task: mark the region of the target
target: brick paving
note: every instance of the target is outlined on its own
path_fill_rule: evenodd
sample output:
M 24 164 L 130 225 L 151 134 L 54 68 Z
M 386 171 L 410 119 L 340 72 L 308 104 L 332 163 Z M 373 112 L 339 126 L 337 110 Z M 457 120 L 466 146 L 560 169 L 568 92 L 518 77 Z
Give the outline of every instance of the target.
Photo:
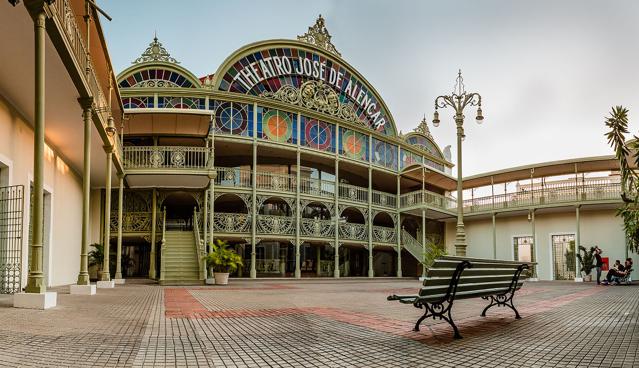
M 453 316 L 464 339 L 454 340 L 448 323 L 427 319 L 419 332 L 410 331 L 422 311 L 409 305 L 385 301 L 388 294 L 412 294 L 420 284 L 416 280 L 315 279 L 311 280 L 231 280 L 230 286 L 165 287 L 134 280 L 113 289 L 100 289 L 95 297 L 68 295 L 67 288 L 59 288 L 58 305 L 55 309 L 43 311 L 13 309 L 11 296 L 0 296 L 0 366 L 51 367 L 150 367 L 154 366 L 205 367 L 425 367 L 639 367 L 639 285 L 598 287 L 592 283 L 548 282 L 526 283 L 514 300 L 523 318 L 515 321 L 513 312 L 505 308 L 491 308 L 485 318 L 478 316 L 487 302 L 477 299 L 457 301 L 453 308 Z

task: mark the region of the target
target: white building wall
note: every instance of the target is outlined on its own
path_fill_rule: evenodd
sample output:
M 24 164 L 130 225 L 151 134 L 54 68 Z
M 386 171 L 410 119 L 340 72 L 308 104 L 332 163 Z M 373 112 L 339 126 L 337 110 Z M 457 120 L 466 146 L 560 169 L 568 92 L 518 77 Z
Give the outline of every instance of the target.
M 615 209 L 595 210 L 582 208 L 580 214 L 580 244 L 586 248 L 597 245 L 604 250 L 603 257 L 609 257 L 611 264 L 617 259 L 623 261 L 626 257 L 625 238 L 623 232 L 621 219 L 615 216 Z M 538 275 L 541 280 L 553 280 L 553 263 L 551 243 L 551 235 L 570 234 L 576 234 L 576 216 L 575 209 L 566 209 L 565 211 L 548 213 L 536 213 L 535 218 L 536 245 L 535 247 Z M 532 236 L 532 225 L 527 218 L 527 214 L 512 216 L 505 214 L 498 214 L 496 218 L 496 247 L 498 259 L 513 259 L 513 238 L 519 236 Z M 467 254 L 470 257 L 493 258 L 492 218 L 476 219 L 467 216 L 464 220 L 468 243 Z M 446 247 L 449 254 L 455 254 L 454 242 L 456 230 L 454 221 L 446 223 Z M 636 254 L 631 253 L 627 255 L 632 257 L 636 264 L 638 259 Z M 639 272 L 635 271 L 632 279 L 639 279 Z
M 75 283 L 79 270 L 79 259 L 81 239 L 82 195 L 81 179 L 69 167 L 64 160 L 55 153 L 55 146 L 45 149 L 44 185 L 46 194 L 45 203 L 50 205 L 50 211 L 45 204 L 45 239 L 48 239 L 48 248 L 44 250 L 45 257 L 43 261 L 47 285 L 54 286 Z M 23 252 L 23 286 L 26 285 L 27 269 L 28 271 L 29 231 L 30 185 L 33 179 L 33 130 L 26 120 L 0 95 L 0 162 L 8 167 L 9 175 L 8 185 L 24 185 Z

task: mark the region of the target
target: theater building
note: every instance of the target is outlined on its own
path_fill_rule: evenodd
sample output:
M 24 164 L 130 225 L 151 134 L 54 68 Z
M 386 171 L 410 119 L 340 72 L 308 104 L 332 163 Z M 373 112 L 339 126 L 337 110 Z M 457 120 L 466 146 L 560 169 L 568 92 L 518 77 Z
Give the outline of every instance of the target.
M 504 259 L 529 259 L 538 263 L 534 277 L 545 280 L 577 278 L 574 245 L 600 245 L 611 259 L 627 256 L 621 220 L 613 214 L 622 201 L 614 157 L 595 157 L 522 166 L 464 178 L 464 209 L 468 248 L 454 248 L 457 206 L 449 147 L 442 150 L 430 133 L 426 120 L 415 119 L 413 131 L 401 133 L 381 94 L 335 49 L 322 17 L 298 38 L 260 41 L 238 48 L 209 75 L 197 76 L 188 70 L 188 60 L 177 60 L 156 37 L 140 55 L 131 54 L 132 65 L 114 76 L 96 10 L 82 1 L 58 0 L 54 2 L 26 1 L 15 6 L 4 1 L 0 7 L 0 22 L 22 30 L 17 38 L 0 40 L 2 50 L 33 49 L 33 23 L 44 22 L 43 32 L 36 28 L 36 51 L 47 53 L 46 62 L 30 52 L 10 53 L 0 71 L 0 206 L 0 273 L 2 292 L 14 292 L 33 283 L 32 292 L 66 284 L 87 285 L 99 266 L 89 267 L 86 255 L 94 243 L 106 244 L 105 266 L 99 277 L 103 284 L 132 277 L 151 278 L 162 284 L 198 284 L 208 276 L 203 258 L 212 240 L 225 240 L 243 257 L 244 265 L 232 277 L 416 277 L 422 274 L 424 254 L 438 247 L 452 254 Z

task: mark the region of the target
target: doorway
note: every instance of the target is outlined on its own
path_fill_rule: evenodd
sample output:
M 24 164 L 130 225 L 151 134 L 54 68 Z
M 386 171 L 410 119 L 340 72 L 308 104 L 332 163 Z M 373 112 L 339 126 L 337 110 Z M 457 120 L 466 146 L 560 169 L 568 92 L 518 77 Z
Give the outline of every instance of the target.
M 553 257 L 554 275 L 554 280 L 574 280 L 575 276 L 576 259 L 575 248 L 575 235 L 573 234 L 551 235 L 551 244 Z
M 199 208 L 198 204 L 192 193 L 183 191 L 169 193 L 162 203 L 161 207 L 166 209 L 166 230 L 183 231 L 189 231 L 193 230 L 193 222 L 194 209 Z

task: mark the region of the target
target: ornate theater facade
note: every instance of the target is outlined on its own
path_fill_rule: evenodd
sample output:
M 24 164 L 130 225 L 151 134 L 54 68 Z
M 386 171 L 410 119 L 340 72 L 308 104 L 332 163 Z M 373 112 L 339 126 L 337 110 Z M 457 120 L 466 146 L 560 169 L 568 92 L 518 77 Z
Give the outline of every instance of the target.
M 128 188 L 124 192 L 124 244 L 150 241 L 149 254 L 149 273 L 166 282 L 201 279 L 205 271 L 199 259 L 212 239 L 227 240 L 244 258 L 244 266 L 236 276 L 254 277 L 269 276 L 395 276 L 419 274 L 424 245 L 443 246 L 444 225 L 437 220 L 400 212 L 400 195 L 423 187 L 421 179 L 401 174 L 408 169 L 424 168 L 430 179 L 425 188 L 445 200 L 444 194 L 456 183 L 448 174 L 452 164 L 432 138 L 425 123 L 409 135 L 399 133 L 388 108 L 373 86 L 338 54 L 320 16 L 315 25 L 296 40 L 270 40 L 246 45 L 229 56 L 213 75 L 197 78 L 172 57 L 156 38 L 138 59 L 117 77 L 126 117 L 122 133 L 123 161 Z M 111 232 L 117 232 L 117 216 L 114 212 Z M 192 251 L 186 261 L 186 246 Z M 112 208 L 118 208 L 114 197 Z

